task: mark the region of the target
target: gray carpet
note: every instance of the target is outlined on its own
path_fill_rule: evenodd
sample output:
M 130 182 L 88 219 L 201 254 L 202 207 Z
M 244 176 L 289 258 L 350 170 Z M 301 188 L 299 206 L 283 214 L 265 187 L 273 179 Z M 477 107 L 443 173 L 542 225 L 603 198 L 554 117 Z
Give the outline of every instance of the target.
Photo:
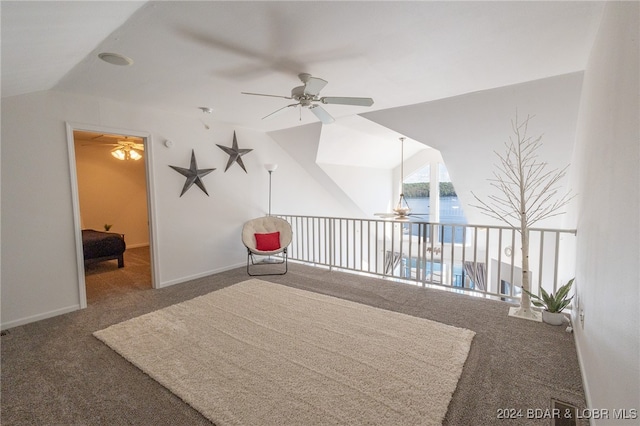
M 247 280 L 246 271 L 241 268 L 158 290 L 151 290 L 144 249 L 127 250 L 125 268 L 120 270 L 105 264 L 102 270 L 87 274 L 89 305 L 87 309 L 11 329 L 1 338 L 1 424 L 6 425 L 188 425 L 211 424 L 206 418 L 94 337 L 92 333 L 111 325 Z M 476 335 L 443 423 L 449 425 L 481 425 L 504 424 L 496 415 L 502 409 L 522 410 L 522 417 L 508 423 L 522 425 L 549 425 L 549 419 L 527 418 L 527 410 L 550 408 L 552 398 L 585 408 L 584 396 L 573 337 L 564 328 L 507 317 L 508 304 L 418 287 L 291 263 L 288 275 L 261 278 L 269 281 L 329 295 L 474 331 Z

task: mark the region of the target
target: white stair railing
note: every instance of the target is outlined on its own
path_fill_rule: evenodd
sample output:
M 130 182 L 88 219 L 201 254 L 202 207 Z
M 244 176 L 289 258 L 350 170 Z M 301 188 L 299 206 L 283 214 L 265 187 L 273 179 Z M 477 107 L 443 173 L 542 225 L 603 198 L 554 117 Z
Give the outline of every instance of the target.
M 514 301 L 520 297 L 521 263 L 520 239 L 516 228 L 481 225 L 469 225 L 405 221 L 291 215 L 277 215 L 290 223 L 293 230 L 293 239 L 289 253 L 290 260 L 400 280 L 424 286 L 428 285 L 444 287 L 476 295 L 489 296 Z M 575 256 L 575 230 L 535 228 L 530 230 L 530 260 L 531 292 L 538 293 L 541 286 L 548 291 L 553 291 L 573 276 Z

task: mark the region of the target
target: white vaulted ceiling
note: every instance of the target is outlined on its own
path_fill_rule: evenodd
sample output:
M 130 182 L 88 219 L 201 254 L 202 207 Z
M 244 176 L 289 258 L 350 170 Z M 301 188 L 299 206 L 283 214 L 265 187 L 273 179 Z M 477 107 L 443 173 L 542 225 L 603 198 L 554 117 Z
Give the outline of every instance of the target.
M 292 102 L 287 99 L 241 95 L 243 91 L 289 96 L 292 88 L 301 84 L 297 76 L 302 71 L 329 81 L 320 95 L 370 97 L 376 100 L 372 108 L 325 104 L 325 109 L 336 118 L 335 129 L 326 126 L 322 137 L 349 138 L 353 150 L 387 153 L 372 160 L 377 168 L 397 163 L 394 141 L 397 135 L 379 125 L 377 130 L 359 114 L 434 100 L 584 70 L 603 7 L 601 2 L 446 2 L 323 1 L 275 2 L 214 1 L 106 2 L 99 1 L 49 2 L 2 1 L 2 97 L 49 89 L 108 98 L 201 118 L 200 106 L 212 107 L 211 119 L 265 131 L 273 131 L 318 122 L 312 112 L 292 110 L 268 121 L 260 118 Z M 118 67 L 99 60 L 99 52 L 115 52 L 134 59 L 132 67 Z M 325 146 L 321 153 L 325 157 L 334 151 Z M 369 135 L 366 141 L 353 135 Z M 333 159 L 337 165 L 344 156 Z
M 41 2 L 3 1 L 0 5 L 1 20 L 2 90 L 2 97 L 11 96 L 54 88 L 62 78 L 130 17 L 144 2 L 127 1 L 117 2 L 63 2 L 57 1 Z

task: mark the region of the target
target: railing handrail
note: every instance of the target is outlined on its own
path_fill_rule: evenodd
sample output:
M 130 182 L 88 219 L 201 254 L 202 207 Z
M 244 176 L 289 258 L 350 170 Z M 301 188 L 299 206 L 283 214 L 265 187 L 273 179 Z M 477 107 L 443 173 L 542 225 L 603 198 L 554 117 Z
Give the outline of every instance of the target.
M 485 228 L 511 230 L 520 231 L 520 228 L 504 225 L 472 224 L 444 222 L 437 222 L 414 220 L 399 220 L 392 218 L 366 218 L 348 217 L 326 216 L 305 215 L 283 214 L 272 214 L 272 216 L 298 218 L 323 219 L 346 220 L 373 221 L 399 223 L 439 225 L 452 226 L 462 226 L 476 228 Z M 577 235 L 577 229 L 555 228 L 541 228 L 533 227 L 528 230 L 539 232 L 553 232 L 568 233 L 573 235 Z

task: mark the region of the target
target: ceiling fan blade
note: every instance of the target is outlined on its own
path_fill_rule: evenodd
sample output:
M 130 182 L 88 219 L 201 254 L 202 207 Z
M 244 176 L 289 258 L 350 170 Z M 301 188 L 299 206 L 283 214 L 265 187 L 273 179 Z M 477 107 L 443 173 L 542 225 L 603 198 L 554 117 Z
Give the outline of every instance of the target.
M 314 77 L 309 77 L 305 82 L 304 94 L 307 94 L 315 96 L 329 83 L 322 79 Z
M 263 94 L 259 93 L 243 92 L 241 92 L 241 94 L 250 95 L 260 96 L 273 97 L 288 99 L 294 99 L 291 97 L 283 96 L 279 95 Z
M 299 105 L 299 103 L 294 103 L 296 104 L 291 104 L 281 108 L 273 112 L 262 118 L 263 120 L 269 118 L 273 118 L 273 117 L 278 115 L 285 111 L 286 109 L 290 107 L 294 107 Z
M 319 100 L 324 104 L 339 104 L 346 105 L 367 106 L 371 106 L 374 102 L 372 98 L 347 97 L 323 97 Z
M 403 221 L 410 221 L 411 219 L 407 216 L 400 216 L 396 214 L 392 213 L 375 213 L 374 216 L 376 216 L 386 220 Z
M 333 117 L 325 110 L 320 106 L 318 105 L 313 105 L 309 108 L 323 124 L 330 124 L 334 122 L 335 121 Z

